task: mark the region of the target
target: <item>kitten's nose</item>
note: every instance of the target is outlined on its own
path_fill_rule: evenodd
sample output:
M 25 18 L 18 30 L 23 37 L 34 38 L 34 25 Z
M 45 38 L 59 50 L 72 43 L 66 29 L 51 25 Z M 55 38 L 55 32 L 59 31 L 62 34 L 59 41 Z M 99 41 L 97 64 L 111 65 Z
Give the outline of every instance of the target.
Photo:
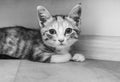
M 62 39 L 58 40 L 58 41 L 62 43 L 62 42 L 65 40 Z

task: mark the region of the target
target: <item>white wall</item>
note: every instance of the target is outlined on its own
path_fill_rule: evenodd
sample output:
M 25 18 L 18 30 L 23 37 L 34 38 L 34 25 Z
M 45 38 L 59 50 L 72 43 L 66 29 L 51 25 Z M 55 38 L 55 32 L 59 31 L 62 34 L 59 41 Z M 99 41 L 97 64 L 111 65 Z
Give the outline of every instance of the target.
M 120 0 L 85 0 L 83 4 L 83 22 L 82 27 L 84 34 L 103 35 L 118 36 L 120 36 Z
M 19 25 L 29 26 L 33 27 L 38 28 L 37 16 L 36 7 L 36 6 L 40 4 L 41 5 L 45 6 L 52 14 L 67 14 L 71 9 L 74 5 L 80 2 L 82 2 L 82 25 L 81 30 L 82 28 L 82 34 L 95 35 L 103 35 L 116 36 L 120 36 L 120 0 L 0 0 L 0 27 L 4 26 Z

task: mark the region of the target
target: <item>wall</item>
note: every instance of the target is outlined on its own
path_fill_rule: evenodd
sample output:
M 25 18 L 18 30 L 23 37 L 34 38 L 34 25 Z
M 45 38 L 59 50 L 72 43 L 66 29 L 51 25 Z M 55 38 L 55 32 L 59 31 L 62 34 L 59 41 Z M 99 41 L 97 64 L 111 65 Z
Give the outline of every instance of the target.
M 37 19 L 37 15 L 36 6 L 38 5 L 42 5 L 46 7 L 52 14 L 56 14 L 60 13 L 63 14 L 67 14 L 71 9 L 74 5 L 80 2 L 82 2 L 82 25 L 81 30 L 82 28 L 82 34 L 89 35 L 98 35 L 115 36 L 120 36 L 120 0 L 0 0 L 0 27 L 5 26 L 19 25 L 23 25 L 25 26 L 39 28 L 38 25 Z

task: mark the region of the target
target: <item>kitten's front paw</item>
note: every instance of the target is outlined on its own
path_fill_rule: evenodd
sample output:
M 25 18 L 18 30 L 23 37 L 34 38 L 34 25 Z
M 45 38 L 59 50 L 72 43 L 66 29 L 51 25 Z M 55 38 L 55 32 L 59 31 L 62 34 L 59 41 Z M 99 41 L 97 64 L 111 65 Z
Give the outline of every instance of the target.
M 78 61 L 76 62 L 80 61 L 81 62 L 85 61 L 85 56 L 84 56 L 81 54 L 77 54 L 79 53 L 75 54 L 74 55 L 72 58 L 73 61 Z
M 70 54 L 66 54 L 64 55 L 55 55 L 51 56 L 51 62 L 53 63 L 57 63 L 66 62 L 70 60 L 71 59 L 71 55 Z

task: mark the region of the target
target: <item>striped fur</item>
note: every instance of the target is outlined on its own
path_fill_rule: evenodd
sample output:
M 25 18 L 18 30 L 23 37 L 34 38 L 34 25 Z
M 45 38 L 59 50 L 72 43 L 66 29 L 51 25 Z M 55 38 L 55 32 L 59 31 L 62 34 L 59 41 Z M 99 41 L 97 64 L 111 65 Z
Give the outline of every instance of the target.
M 1 56 L 0 57 L 2 56 L 3 58 L 3 54 L 16 58 L 25 59 L 29 59 L 35 61 L 39 61 L 43 62 L 47 60 L 48 57 L 49 59 L 50 55 L 50 54 L 48 56 L 48 53 L 51 53 L 54 51 L 54 48 L 44 45 L 42 39 L 41 40 L 41 35 L 39 29 L 33 29 L 27 28 L 20 26 L 13 26 L 15 27 L 10 27 L 0 28 L 0 36 L 1 40 L 0 41 L 0 52 Z

